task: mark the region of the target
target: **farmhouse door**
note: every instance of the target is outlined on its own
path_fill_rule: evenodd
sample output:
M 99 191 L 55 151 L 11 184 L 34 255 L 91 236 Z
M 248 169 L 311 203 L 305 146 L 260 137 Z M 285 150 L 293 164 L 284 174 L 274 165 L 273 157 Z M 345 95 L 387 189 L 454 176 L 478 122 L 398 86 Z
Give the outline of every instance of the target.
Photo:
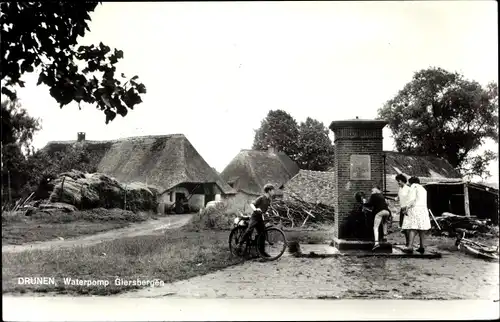
M 177 192 L 175 196 L 176 200 L 175 205 L 175 211 L 177 214 L 181 214 L 184 213 L 184 207 L 183 202 L 186 198 L 184 193 L 181 193 Z
M 205 197 L 205 206 L 206 206 L 208 202 L 216 200 L 215 199 L 215 195 L 213 194 L 206 194 Z

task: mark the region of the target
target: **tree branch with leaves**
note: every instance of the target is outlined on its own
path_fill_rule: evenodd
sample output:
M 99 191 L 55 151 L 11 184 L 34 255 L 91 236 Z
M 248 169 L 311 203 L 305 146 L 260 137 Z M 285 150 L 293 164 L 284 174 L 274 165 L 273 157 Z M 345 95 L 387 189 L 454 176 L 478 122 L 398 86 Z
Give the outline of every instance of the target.
M 2 28 L 1 41 L 1 69 L 0 73 L 2 89 L 2 94 L 6 95 L 12 100 L 17 99 L 16 86 L 23 87 L 22 75 L 35 72 L 39 74 L 38 85 L 44 84 L 49 87 L 50 94 L 62 107 L 72 102 L 85 103 L 94 105 L 105 114 L 107 124 L 118 115 L 124 116 L 138 104 L 142 102 L 141 95 L 146 93 L 146 87 L 138 81 L 138 75 L 128 79 L 123 73 L 118 76 L 116 65 L 124 55 L 121 50 L 113 49 L 103 44 L 77 47 L 79 37 L 84 37 L 89 28 L 90 16 L 99 3 L 95 2 L 60 2 L 47 1 L 43 2 L 1 2 L 0 24 Z

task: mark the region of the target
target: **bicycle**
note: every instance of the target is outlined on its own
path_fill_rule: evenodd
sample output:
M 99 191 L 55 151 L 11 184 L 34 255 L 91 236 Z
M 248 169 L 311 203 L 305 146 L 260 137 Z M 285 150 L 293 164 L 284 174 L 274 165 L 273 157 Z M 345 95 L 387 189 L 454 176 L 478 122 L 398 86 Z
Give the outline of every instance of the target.
M 229 248 L 232 255 L 239 256 L 247 256 L 251 254 L 251 250 L 255 249 L 260 258 L 269 261 L 277 260 L 283 255 L 287 247 L 287 242 L 285 234 L 282 230 L 272 224 L 270 219 L 264 219 L 265 227 L 266 227 L 263 233 L 257 234 L 255 228 L 244 243 L 243 253 L 239 254 L 236 251 L 237 247 L 247 228 L 251 217 L 247 215 L 244 215 L 240 212 L 238 216 L 234 220 L 234 226 L 229 236 Z M 258 243 L 264 243 L 264 252 L 271 256 L 267 257 L 259 250 Z M 272 236 L 276 236 L 278 238 L 273 238 Z
M 490 246 L 477 242 L 465 238 L 465 231 L 458 231 L 462 233 L 458 235 L 455 244 L 458 250 L 462 249 L 467 253 L 474 256 L 494 260 L 498 260 L 499 258 L 498 254 L 499 250 L 499 247 Z

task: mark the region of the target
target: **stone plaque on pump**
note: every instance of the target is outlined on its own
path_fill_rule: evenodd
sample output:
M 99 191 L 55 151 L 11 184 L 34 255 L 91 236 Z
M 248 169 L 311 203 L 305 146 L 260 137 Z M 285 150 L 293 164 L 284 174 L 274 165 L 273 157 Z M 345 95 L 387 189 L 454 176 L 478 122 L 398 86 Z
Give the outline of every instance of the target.
M 350 180 L 371 180 L 371 160 L 370 155 L 364 155 L 354 154 L 350 156 Z

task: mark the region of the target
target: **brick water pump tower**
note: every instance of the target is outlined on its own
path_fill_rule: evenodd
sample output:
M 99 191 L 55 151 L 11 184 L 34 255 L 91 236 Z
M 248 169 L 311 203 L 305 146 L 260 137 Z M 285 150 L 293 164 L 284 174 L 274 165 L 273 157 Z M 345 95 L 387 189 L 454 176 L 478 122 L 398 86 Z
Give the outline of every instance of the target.
M 333 121 L 329 127 L 334 133 L 335 152 L 334 159 L 334 165 L 336 180 L 336 194 L 334 200 L 335 209 L 334 240 L 333 245 L 339 249 L 358 248 L 367 248 L 372 246 L 369 242 L 345 240 L 346 233 L 342 230 L 348 215 L 355 205 L 354 196 L 356 192 L 362 192 L 368 197 L 371 193 L 371 189 L 375 184 L 383 188 L 384 159 L 382 130 L 388 122 L 381 120 L 367 120 L 355 118 L 357 119 Z

